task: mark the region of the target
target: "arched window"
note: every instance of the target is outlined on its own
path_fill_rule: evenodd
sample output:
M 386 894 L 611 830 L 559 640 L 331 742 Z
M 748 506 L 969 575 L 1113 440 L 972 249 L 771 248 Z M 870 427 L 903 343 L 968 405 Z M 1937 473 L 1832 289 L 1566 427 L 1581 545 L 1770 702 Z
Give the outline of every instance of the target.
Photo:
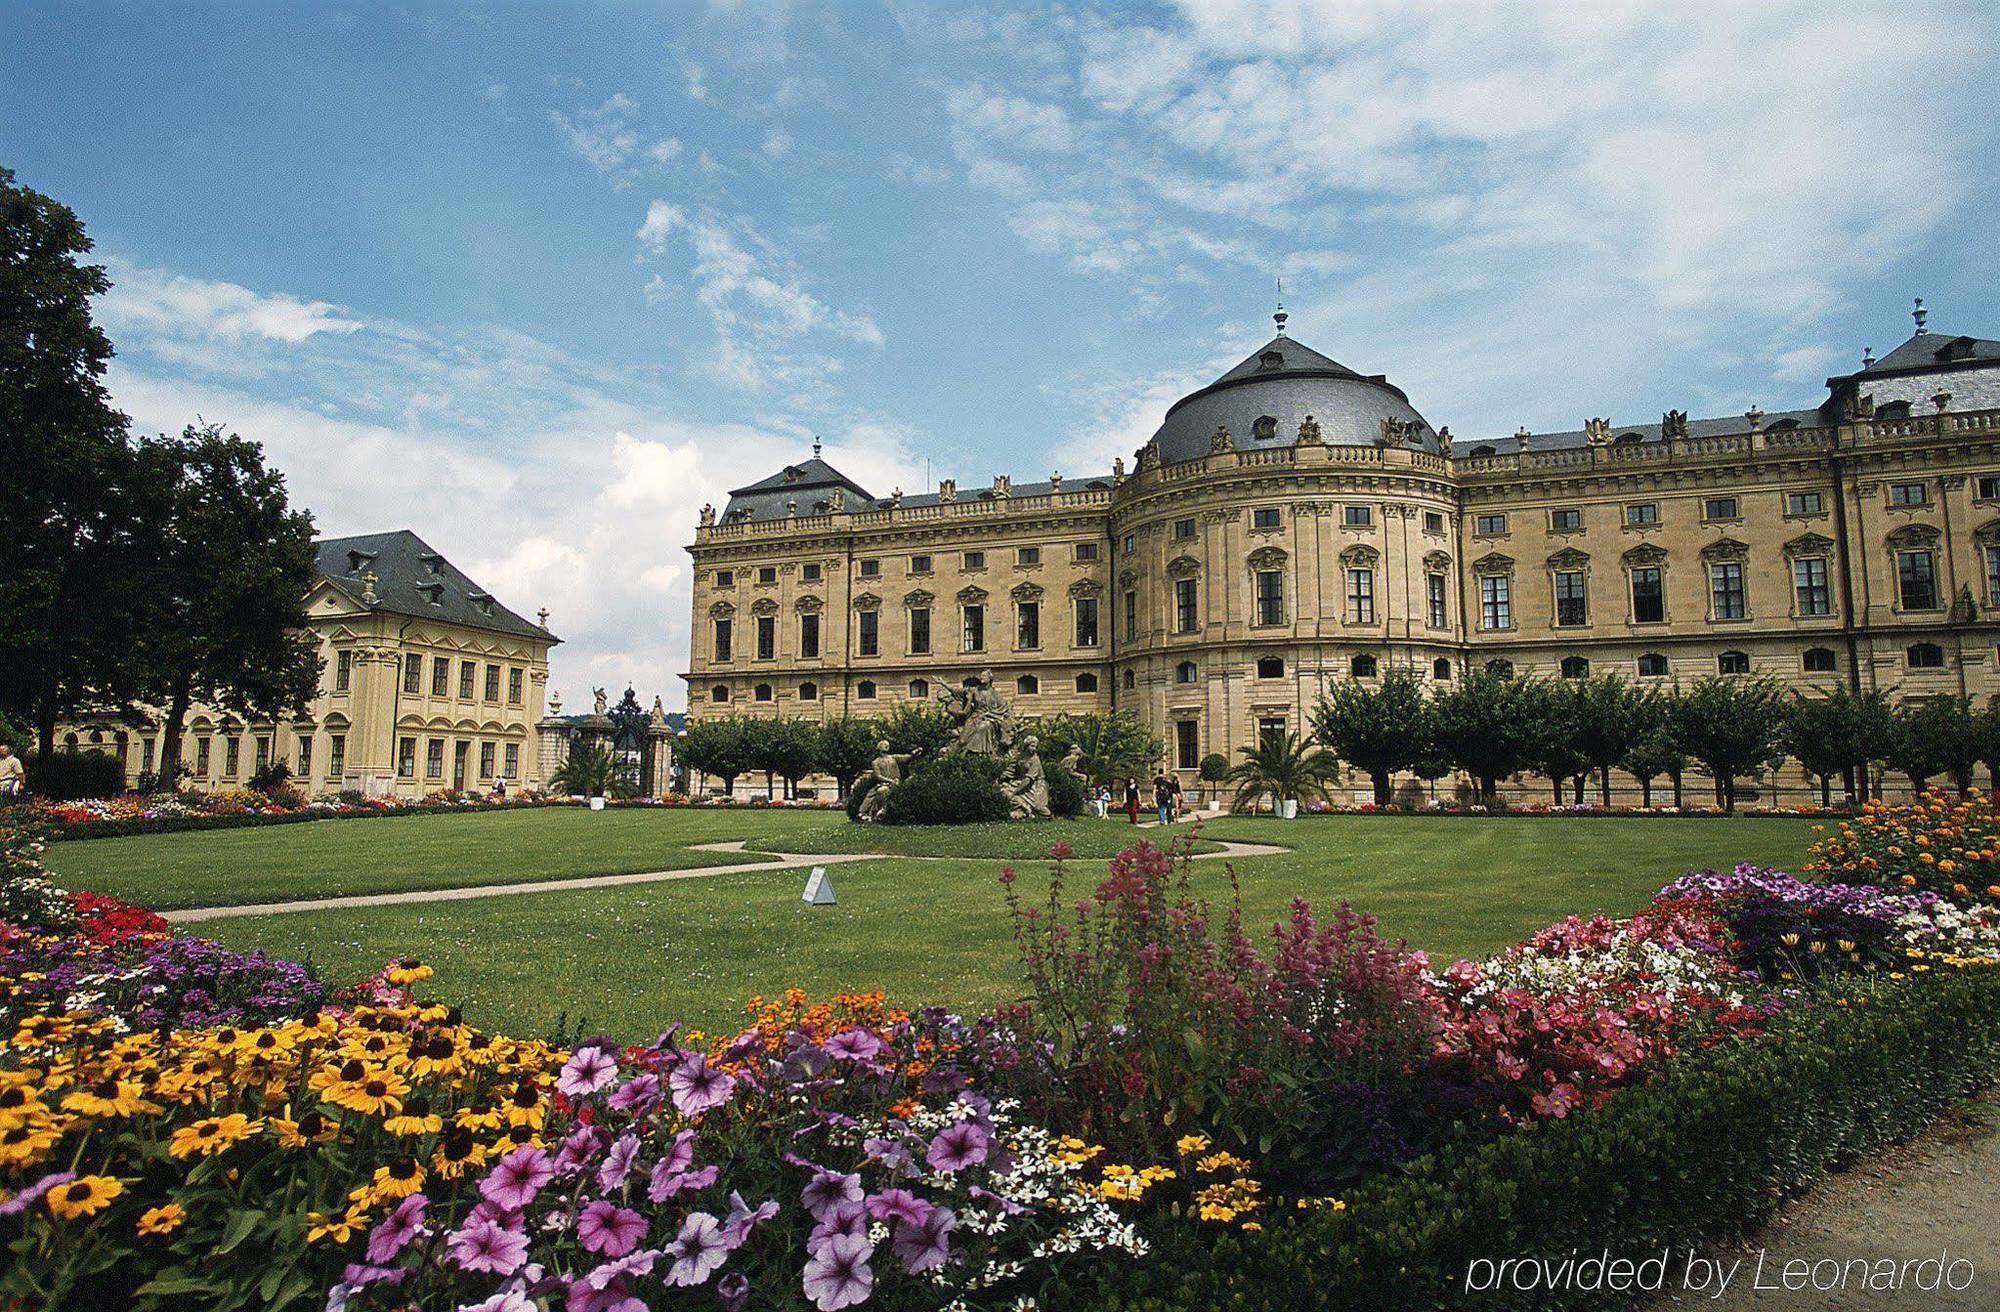
M 1278 678 L 1284 677 L 1285 671 L 1285 663 L 1282 657 L 1265 657 L 1257 659 L 1256 668 L 1256 677 L 1261 679 Z
M 1096 693 L 1098 689 L 1098 679 L 1095 673 L 1086 672 L 1075 675 L 1075 690 L 1079 693 Z
M 65 745 L 66 749 L 72 752 L 77 751 L 79 744 L 79 740 L 78 735 L 74 732 L 70 732 L 65 735 Z
M 1802 661 L 1803 671 L 1810 673 L 1829 673 L 1837 671 L 1836 653 L 1831 649 L 1820 647 L 1807 649 L 1803 654 Z
M 1718 672 L 1723 675 L 1748 674 L 1751 669 L 1750 659 L 1746 652 L 1732 650 L 1722 652 L 1718 657 Z
M 1136 686 L 1136 675 L 1134 670 L 1128 668 L 1123 673 L 1122 679 L 1123 687 L 1127 690 L 1133 690 Z
M 1511 677 L 1514 673 L 1514 667 L 1512 662 L 1504 659 L 1494 659 L 1488 661 L 1485 667 L 1488 672 L 1505 677 Z
M 1643 440 L 1643 435 L 1637 432 L 1627 432 L 1616 437 L 1613 442 L 1614 446 L 1632 446 L 1640 444 Z
M 1450 681 L 1453 677 L 1453 669 L 1451 661 L 1447 658 L 1439 658 L 1434 661 L 1433 668 L 1433 678 L 1440 681 Z
M 1482 444 L 1472 448 L 1468 454 L 1474 458 L 1490 457 L 1496 455 L 1497 451 L 1493 445 Z
M 1589 676 L 1590 664 L 1588 659 L 1580 656 L 1571 656 L 1563 659 L 1560 664 L 1560 676 L 1565 679 L 1583 679 Z
M 711 692 L 711 702 L 716 703 L 726 703 L 729 699 L 729 687 L 719 684 L 712 687 Z
M 1350 659 L 1350 676 L 1356 678 L 1376 678 L 1378 670 L 1378 664 L 1375 656 L 1367 654 L 1359 654 Z
M 772 702 L 774 695 L 772 685 L 765 683 L 759 683 L 754 690 L 754 699 L 759 702 Z
M 927 680 L 919 678 L 911 680 L 908 686 L 908 692 L 911 699 L 920 700 L 928 698 L 929 694 L 929 686 Z
M 1667 657 L 1660 653 L 1644 653 L 1637 660 L 1637 671 L 1640 676 L 1653 677 L 1661 677 L 1667 675 L 1669 667 Z
M 877 685 L 871 680 L 862 680 L 856 686 L 855 693 L 857 700 L 872 700 L 876 698 L 877 692 Z
M 1189 660 L 1178 663 L 1175 669 L 1175 682 L 1182 685 L 1197 683 L 1198 675 L 1198 670 L 1195 662 Z
M 800 683 L 798 691 L 798 698 L 802 701 L 812 701 L 817 699 L 818 692 L 816 683 L 809 681 Z
M 1944 664 L 1944 654 L 1942 648 L 1937 644 L 1925 642 L 1911 645 L 1906 650 L 1906 659 L 1908 667 L 1912 669 L 1935 669 L 1942 668 Z
M 1016 679 L 1016 690 L 1018 695 L 1034 695 L 1039 693 L 1039 682 L 1037 676 L 1031 675 L 1022 675 Z

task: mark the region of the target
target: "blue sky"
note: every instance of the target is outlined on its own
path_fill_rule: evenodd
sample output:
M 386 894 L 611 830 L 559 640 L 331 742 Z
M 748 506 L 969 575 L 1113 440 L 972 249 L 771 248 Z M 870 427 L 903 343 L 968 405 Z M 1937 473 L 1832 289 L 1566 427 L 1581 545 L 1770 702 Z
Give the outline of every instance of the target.
M 631 683 L 678 706 L 689 619 L 687 543 L 699 506 L 804 454 L 818 432 L 832 460 L 873 489 L 1100 471 L 1144 441 L 1169 403 L 1262 343 L 1280 274 L 1295 336 L 1357 369 L 1387 373 L 1429 419 L 1467 438 L 1688 410 L 1702 416 L 1816 403 L 1823 378 L 1907 337 L 1909 297 L 1925 296 L 1933 328 L 2000 338 L 2000 218 L 1994 210 L 2000 17 L 1976 5 L 1413 5 L 1189 0 L 1162 6 L 847 4 L 527 5 L 10 4 L 0 16 L 0 163 L 79 210 L 119 284 L 100 309 L 119 349 L 113 389 L 140 430 L 177 429 L 200 414 L 262 441 L 329 534 L 412 527 L 522 612 L 551 608 L 558 690 Z

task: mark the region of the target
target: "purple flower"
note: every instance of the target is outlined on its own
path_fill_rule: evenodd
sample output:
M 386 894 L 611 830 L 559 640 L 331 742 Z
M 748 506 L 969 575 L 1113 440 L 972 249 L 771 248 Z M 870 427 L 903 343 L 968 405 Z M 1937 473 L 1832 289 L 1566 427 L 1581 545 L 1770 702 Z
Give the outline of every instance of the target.
M 949 1237 L 955 1226 L 956 1216 L 949 1208 L 935 1207 L 923 1221 L 916 1223 L 905 1222 L 897 1227 L 892 1243 L 893 1250 L 907 1272 L 914 1275 L 945 1264 L 951 1257 Z
M 607 1105 L 614 1110 L 630 1112 L 643 1111 L 657 1105 L 661 1097 L 660 1081 L 657 1075 L 645 1072 L 619 1087 L 607 1100 Z
M 422 1229 L 427 1203 L 425 1195 L 418 1193 L 405 1197 L 394 1210 L 373 1228 L 369 1236 L 366 1253 L 369 1263 L 386 1263 L 399 1254 Z
M 839 1059 L 853 1061 L 871 1061 L 882 1053 L 887 1046 L 872 1032 L 864 1028 L 854 1028 L 843 1032 L 825 1045 L 825 1050 L 829 1056 Z
M 661 1254 L 661 1250 L 641 1249 L 623 1257 L 600 1264 L 585 1276 L 585 1280 L 592 1288 L 602 1290 L 610 1287 L 621 1277 L 635 1277 L 650 1273 Z
M 726 1262 L 731 1246 L 725 1242 L 721 1226 L 713 1216 L 705 1212 L 693 1212 L 685 1219 L 677 1236 L 664 1250 L 675 1259 L 663 1281 L 670 1286 L 692 1287 L 704 1283 Z
M 638 1136 L 628 1132 L 620 1137 L 612 1146 L 598 1170 L 597 1179 L 600 1190 L 610 1193 L 620 1188 L 631 1173 L 641 1146 Z
M 577 1221 L 578 1240 L 584 1250 L 612 1257 L 620 1257 L 632 1251 L 646 1235 L 647 1223 L 639 1213 L 618 1206 L 610 1201 L 599 1199 L 585 1206 Z
M 557 1089 L 569 1098 L 578 1098 L 597 1092 L 617 1078 L 618 1062 L 613 1054 L 600 1047 L 584 1047 L 574 1052 L 563 1068 L 557 1081 Z
M 684 1115 L 696 1115 L 720 1106 L 728 1101 L 736 1085 L 735 1078 L 725 1072 L 709 1067 L 704 1055 L 689 1053 L 677 1064 L 669 1079 L 674 1105 Z
M 350 1263 L 344 1267 L 341 1283 L 353 1290 L 359 1290 L 378 1283 L 384 1283 L 399 1286 L 409 1273 L 408 1268 L 396 1268 L 379 1265 L 369 1265 Z
M 932 1168 L 945 1172 L 955 1172 L 986 1160 L 992 1138 L 987 1130 L 973 1121 L 962 1121 L 949 1126 L 931 1140 L 925 1159 Z
M 864 1197 L 859 1175 L 822 1170 L 809 1181 L 802 1191 L 801 1200 L 807 1211 L 816 1218 L 823 1218 L 826 1212 L 841 1202 L 858 1202 Z
M 780 1209 L 776 1201 L 768 1200 L 751 1210 L 738 1192 L 732 1191 L 729 1197 L 730 1214 L 723 1226 L 723 1240 L 732 1251 L 745 1243 L 756 1228 L 777 1216 Z
M 804 1044 L 790 1052 L 779 1065 L 776 1079 L 785 1084 L 799 1084 L 815 1079 L 829 1068 L 830 1060 L 825 1049 L 813 1044 Z
M 869 1158 L 881 1164 L 895 1174 L 901 1176 L 914 1176 L 918 1174 L 911 1150 L 911 1143 L 908 1135 L 899 1135 L 892 1139 L 888 1138 L 870 1137 L 865 1140 L 864 1148 Z
M 464 1270 L 506 1276 L 516 1272 L 525 1260 L 529 1245 L 527 1237 L 521 1232 L 504 1228 L 490 1220 L 477 1218 L 451 1234 L 447 1245 L 452 1259 Z
M 480 1303 L 461 1306 L 460 1312 L 537 1312 L 536 1305 L 527 1299 L 525 1295 L 518 1291 L 510 1290 L 497 1293 Z
M 592 1125 L 584 1124 L 577 1126 L 566 1136 L 552 1162 L 552 1166 L 557 1176 L 568 1177 L 577 1174 L 603 1149 L 604 1132 Z
M 607 1288 L 599 1289 L 591 1285 L 587 1279 L 575 1281 L 570 1287 L 564 1306 L 566 1312 L 648 1312 L 646 1305 L 636 1294 L 632 1277 L 620 1275 Z
M 877 1221 L 897 1221 L 917 1225 L 922 1224 L 935 1209 L 934 1205 L 901 1188 L 889 1188 L 866 1199 L 866 1209 L 870 1218 Z
M 651 1202 L 662 1203 L 686 1186 L 684 1178 L 687 1168 L 692 1164 L 694 1131 L 684 1129 L 676 1137 L 665 1153 L 657 1160 L 651 1170 L 648 1198 Z
M 865 1239 L 843 1236 L 824 1246 L 805 1266 L 802 1279 L 804 1293 L 821 1312 L 831 1312 L 865 1302 L 872 1293 L 874 1278 L 868 1263 L 875 1250 Z
M 526 1207 L 540 1190 L 554 1178 L 555 1170 L 544 1150 L 531 1145 L 514 1150 L 500 1159 L 480 1183 L 479 1192 L 483 1198 L 506 1210 L 517 1211 Z
M 807 1238 L 806 1249 L 809 1254 L 815 1254 L 838 1238 L 866 1238 L 868 1234 L 868 1219 L 865 1207 L 859 1201 L 843 1201 L 827 1209 Z
M 741 1272 L 728 1272 L 717 1282 L 716 1291 L 717 1300 L 724 1312 L 742 1312 L 748 1306 L 750 1289 L 748 1278 Z
M 49 1190 L 59 1185 L 69 1183 L 78 1177 L 74 1170 L 45 1175 L 0 1205 L 0 1217 L 10 1217 L 24 1212 L 43 1197 Z

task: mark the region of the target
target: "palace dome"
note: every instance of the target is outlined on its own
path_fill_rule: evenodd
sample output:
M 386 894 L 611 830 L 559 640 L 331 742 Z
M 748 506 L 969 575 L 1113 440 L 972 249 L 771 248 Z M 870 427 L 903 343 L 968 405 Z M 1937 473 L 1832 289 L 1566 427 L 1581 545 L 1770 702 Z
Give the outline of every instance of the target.
M 1287 337 L 1281 330 L 1278 336 L 1212 383 L 1172 405 L 1154 438 L 1165 464 L 1179 463 L 1208 455 L 1217 427 L 1227 427 L 1237 450 L 1296 446 L 1299 426 L 1310 414 L 1328 445 L 1370 446 L 1382 443 L 1385 419 L 1408 425 L 1408 443 L 1420 450 L 1438 452 L 1437 436 L 1429 423 L 1410 405 L 1404 393 L 1380 375 L 1363 375 Z

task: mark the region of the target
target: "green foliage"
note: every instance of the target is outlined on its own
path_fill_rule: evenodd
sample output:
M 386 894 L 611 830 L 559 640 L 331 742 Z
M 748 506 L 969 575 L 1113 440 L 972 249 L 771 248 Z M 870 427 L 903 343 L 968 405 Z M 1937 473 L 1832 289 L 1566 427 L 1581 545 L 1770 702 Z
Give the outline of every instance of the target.
M 283 760 L 276 760 L 253 773 L 248 781 L 249 789 L 269 795 L 280 789 L 289 789 L 292 773 L 289 765 Z
M 1482 798 L 1492 801 L 1498 780 L 1521 770 L 1535 740 L 1538 703 L 1530 683 L 1508 671 L 1475 670 L 1433 701 L 1438 750 L 1479 782 Z
M 1968 698 L 1961 696 L 1943 696 L 1903 702 L 1894 709 L 1892 725 L 1882 756 L 1890 767 L 1908 776 L 1917 792 L 1922 792 L 1932 775 L 1948 774 L 1961 793 L 1970 787 L 1972 770 L 1982 757 L 1981 723 Z
M 690 792 L 695 791 L 694 778 L 700 775 L 712 775 L 722 780 L 726 790 L 733 790 L 735 779 L 752 767 L 743 722 L 736 717 L 689 721 L 676 744 L 676 753 L 690 775 Z
M 1231 767 L 1227 756 L 1221 753 L 1210 753 L 1201 759 L 1198 771 L 1198 778 L 1205 783 L 1224 783 L 1228 778 Z
M 1241 749 L 1243 760 L 1230 770 L 1225 781 L 1237 785 L 1233 807 L 1244 809 L 1268 794 L 1273 800 L 1325 798 L 1328 782 L 1338 774 L 1338 760 L 1309 739 L 1288 731 L 1264 736 L 1256 744 Z
M 928 824 L 965 824 L 1004 821 L 1010 817 L 1009 805 L 998 785 L 999 767 L 996 761 L 969 755 L 953 755 L 934 761 L 904 780 L 890 794 L 880 820 L 893 825 Z
M 584 797 L 629 798 L 638 794 L 637 782 L 632 768 L 606 745 L 595 743 L 573 745 L 565 760 L 550 779 L 550 788 L 557 793 Z
M 1164 757 L 1162 740 L 1129 714 L 1116 712 L 1107 714 L 1058 715 L 1040 720 L 1035 727 L 1043 757 L 1057 761 L 1065 757 L 1073 745 L 1082 749 L 1078 769 L 1092 787 L 1150 774 Z
M 788 794 L 797 781 L 819 770 L 818 756 L 822 735 L 817 723 L 798 719 L 743 718 L 739 723 L 744 743 L 744 756 L 751 768 L 766 772 L 768 793 L 770 779 L 781 778 L 786 781 Z
M 1187 1226 L 1157 1232 L 1154 1261 L 1106 1268 L 1098 1284 L 1066 1289 L 1052 1306 L 1110 1312 L 1193 1312 L 1213 1308 L 1411 1312 L 1463 1305 L 1472 1262 L 1519 1255 L 1642 1254 L 1734 1237 L 1767 1220 L 1784 1200 L 1868 1152 L 1916 1134 L 1960 1097 L 1990 1084 L 2000 1070 L 2000 1031 L 1987 1022 L 2000 1002 L 2000 972 L 1974 969 L 1896 983 L 1881 978 L 1838 986 L 1848 1005 L 1792 1006 L 1772 1023 L 1769 1038 L 1689 1051 L 1648 1082 L 1622 1091 L 1604 1106 L 1489 1142 L 1465 1138 L 1415 1162 L 1406 1176 L 1381 1180 L 1348 1199 L 1345 1211 L 1316 1211 L 1253 1235 L 1215 1234 Z M 1607 1306 L 1603 1291 L 1503 1290 L 1471 1299 L 1478 1307 L 1534 1312 Z
M 1620 767 L 1639 780 L 1642 791 L 1642 805 L 1651 806 L 1651 781 L 1663 775 L 1673 779 L 1675 790 L 1675 805 L 1680 806 L 1680 781 L 1689 761 L 1662 723 L 1636 742 L 1618 763 Z
M 1425 696 L 1422 681 L 1408 668 L 1391 668 L 1377 680 L 1348 680 L 1334 683 L 1318 700 L 1309 717 L 1314 736 L 1333 754 L 1369 775 L 1378 806 L 1391 802 L 1391 775 L 1414 764 L 1429 736 L 1430 705 Z
M 1567 682 L 1572 696 L 1571 717 L 1575 747 L 1599 776 L 1599 801 L 1608 806 L 1611 801 L 1609 773 L 1643 737 L 1658 726 L 1662 714 L 1656 693 L 1630 685 L 1613 673 Z
M 107 754 L 90 751 L 61 751 L 50 755 L 36 757 L 27 763 L 29 788 L 32 793 L 54 800 L 114 797 L 124 790 L 124 769 L 119 760 Z
M 1823 805 L 1831 805 L 1831 776 L 1862 768 L 1889 747 L 1896 727 L 1887 695 L 1877 688 L 1858 693 L 1841 684 L 1825 695 L 1796 693 L 1780 729 L 1779 746 L 1808 772 L 1820 777 Z
M 889 741 L 892 752 L 898 754 L 919 753 L 928 757 L 938 757 L 952 740 L 955 732 L 955 723 L 950 714 L 934 703 L 905 702 L 888 715 L 873 721 L 875 736 Z
M 1716 781 L 1725 812 L 1734 813 L 1738 778 L 1775 765 L 1784 758 L 1776 743 L 1788 709 L 1781 686 L 1769 678 L 1709 677 L 1669 700 L 1666 721 L 1677 745 Z
M 820 769 L 834 777 L 842 795 L 851 795 L 855 778 L 868 769 L 876 751 L 877 732 L 870 722 L 843 716 L 820 724 L 815 752 Z
M 1043 770 L 1048 789 L 1051 815 L 1057 818 L 1074 818 L 1082 814 L 1086 803 L 1084 784 L 1058 761 L 1045 759 Z
M 1563 787 L 1566 781 L 1579 777 L 1592 763 L 1580 745 L 1579 701 L 1575 681 L 1532 681 L 1525 690 L 1523 702 L 1529 710 L 1529 733 L 1521 764 L 1551 781 L 1555 804 L 1564 802 Z

